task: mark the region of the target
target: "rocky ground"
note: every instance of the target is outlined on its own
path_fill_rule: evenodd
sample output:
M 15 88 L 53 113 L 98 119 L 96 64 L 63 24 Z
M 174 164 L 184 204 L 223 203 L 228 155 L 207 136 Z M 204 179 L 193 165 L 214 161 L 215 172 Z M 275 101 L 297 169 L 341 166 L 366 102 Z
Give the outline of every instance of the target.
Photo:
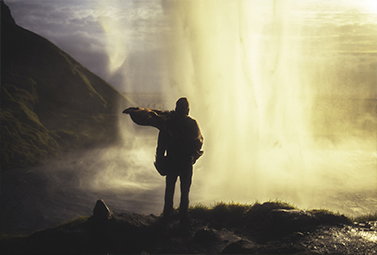
M 118 213 L 110 211 L 103 201 L 99 199 L 93 211 L 93 216 L 76 220 L 59 226 L 55 228 L 38 232 L 26 237 L 2 238 L 0 247 L 5 254 L 153 254 L 269 254 L 377 254 L 377 222 L 353 223 L 343 216 L 337 215 L 324 211 L 305 211 L 293 209 L 279 209 L 276 203 L 268 202 L 258 205 L 252 209 L 254 213 L 249 217 L 240 217 L 223 214 L 222 215 L 193 212 L 190 223 L 182 225 L 178 219 L 177 215 L 167 222 L 160 217 L 153 215 L 147 215 Z

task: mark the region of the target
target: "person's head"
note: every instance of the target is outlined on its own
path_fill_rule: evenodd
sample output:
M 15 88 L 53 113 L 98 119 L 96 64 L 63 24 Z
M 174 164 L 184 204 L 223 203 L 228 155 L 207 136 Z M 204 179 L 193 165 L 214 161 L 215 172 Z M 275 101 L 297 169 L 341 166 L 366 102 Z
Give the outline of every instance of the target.
M 183 97 L 181 98 L 179 98 L 176 103 L 176 107 L 175 110 L 178 114 L 187 115 L 189 114 L 189 102 L 187 98 Z

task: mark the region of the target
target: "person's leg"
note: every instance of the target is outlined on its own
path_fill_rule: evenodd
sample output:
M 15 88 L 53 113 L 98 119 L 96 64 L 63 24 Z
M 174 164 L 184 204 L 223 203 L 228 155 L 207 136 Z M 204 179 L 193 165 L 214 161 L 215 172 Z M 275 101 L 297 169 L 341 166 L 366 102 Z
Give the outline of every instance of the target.
M 174 196 L 175 186 L 177 179 L 177 175 L 167 175 L 166 178 L 165 198 L 164 203 L 165 201 L 164 208 L 164 212 L 163 210 L 164 217 L 169 218 L 172 216 L 173 210 L 173 200 Z
M 186 220 L 188 217 L 189 196 L 190 189 L 192 181 L 193 170 L 192 165 L 188 165 L 181 174 L 180 176 L 181 192 L 180 211 L 180 216 L 181 220 Z

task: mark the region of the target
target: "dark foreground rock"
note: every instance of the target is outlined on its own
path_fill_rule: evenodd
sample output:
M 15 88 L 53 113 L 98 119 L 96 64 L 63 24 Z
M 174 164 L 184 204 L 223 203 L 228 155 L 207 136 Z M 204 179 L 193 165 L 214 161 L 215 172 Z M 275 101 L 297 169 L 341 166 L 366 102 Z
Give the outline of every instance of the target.
M 4 238 L 0 240 L 2 254 L 153 254 L 221 254 L 368 254 L 375 254 L 377 250 L 377 222 L 361 223 L 351 223 L 346 217 L 335 215 L 325 211 L 311 211 L 276 209 L 274 203 L 265 203 L 261 205 L 254 211 L 263 210 L 263 214 L 255 214 L 251 217 L 240 217 L 228 220 L 220 220 L 218 216 L 214 217 L 203 214 L 192 216 L 191 223 L 182 226 L 176 216 L 169 223 L 154 215 L 127 214 L 113 212 L 108 208 L 103 200 L 98 200 L 93 212 L 93 216 L 61 225 L 56 228 L 37 232 L 27 237 Z

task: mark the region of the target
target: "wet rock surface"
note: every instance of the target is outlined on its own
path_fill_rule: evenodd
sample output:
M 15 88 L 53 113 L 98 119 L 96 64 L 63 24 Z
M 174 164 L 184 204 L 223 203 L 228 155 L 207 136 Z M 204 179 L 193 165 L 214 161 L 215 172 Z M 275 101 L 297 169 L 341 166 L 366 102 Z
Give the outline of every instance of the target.
M 233 225 L 217 223 L 209 219 L 204 218 L 192 217 L 189 224 L 180 225 L 178 214 L 167 222 L 160 217 L 153 215 L 118 213 L 110 211 L 103 200 L 98 200 L 92 217 L 82 222 L 74 224 L 64 224 L 56 228 L 37 232 L 27 237 L 3 239 L 0 242 L 3 251 L 7 254 L 152 254 L 199 254 L 308 254 L 377 254 L 377 222 L 352 223 L 348 222 L 344 223 L 342 216 L 328 215 L 324 212 L 308 212 L 296 210 L 271 210 L 263 222 L 259 222 L 258 226 L 254 224 L 254 230 L 248 226 L 243 229 L 233 221 Z M 267 203 L 260 205 L 261 208 L 272 208 L 271 204 Z M 98 210 L 102 216 L 98 219 Z
M 377 254 L 377 221 L 372 221 L 374 222 L 354 223 L 353 225 L 336 227 L 322 226 L 312 233 L 308 233 L 300 240 L 299 245 L 312 252 L 318 254 Z

